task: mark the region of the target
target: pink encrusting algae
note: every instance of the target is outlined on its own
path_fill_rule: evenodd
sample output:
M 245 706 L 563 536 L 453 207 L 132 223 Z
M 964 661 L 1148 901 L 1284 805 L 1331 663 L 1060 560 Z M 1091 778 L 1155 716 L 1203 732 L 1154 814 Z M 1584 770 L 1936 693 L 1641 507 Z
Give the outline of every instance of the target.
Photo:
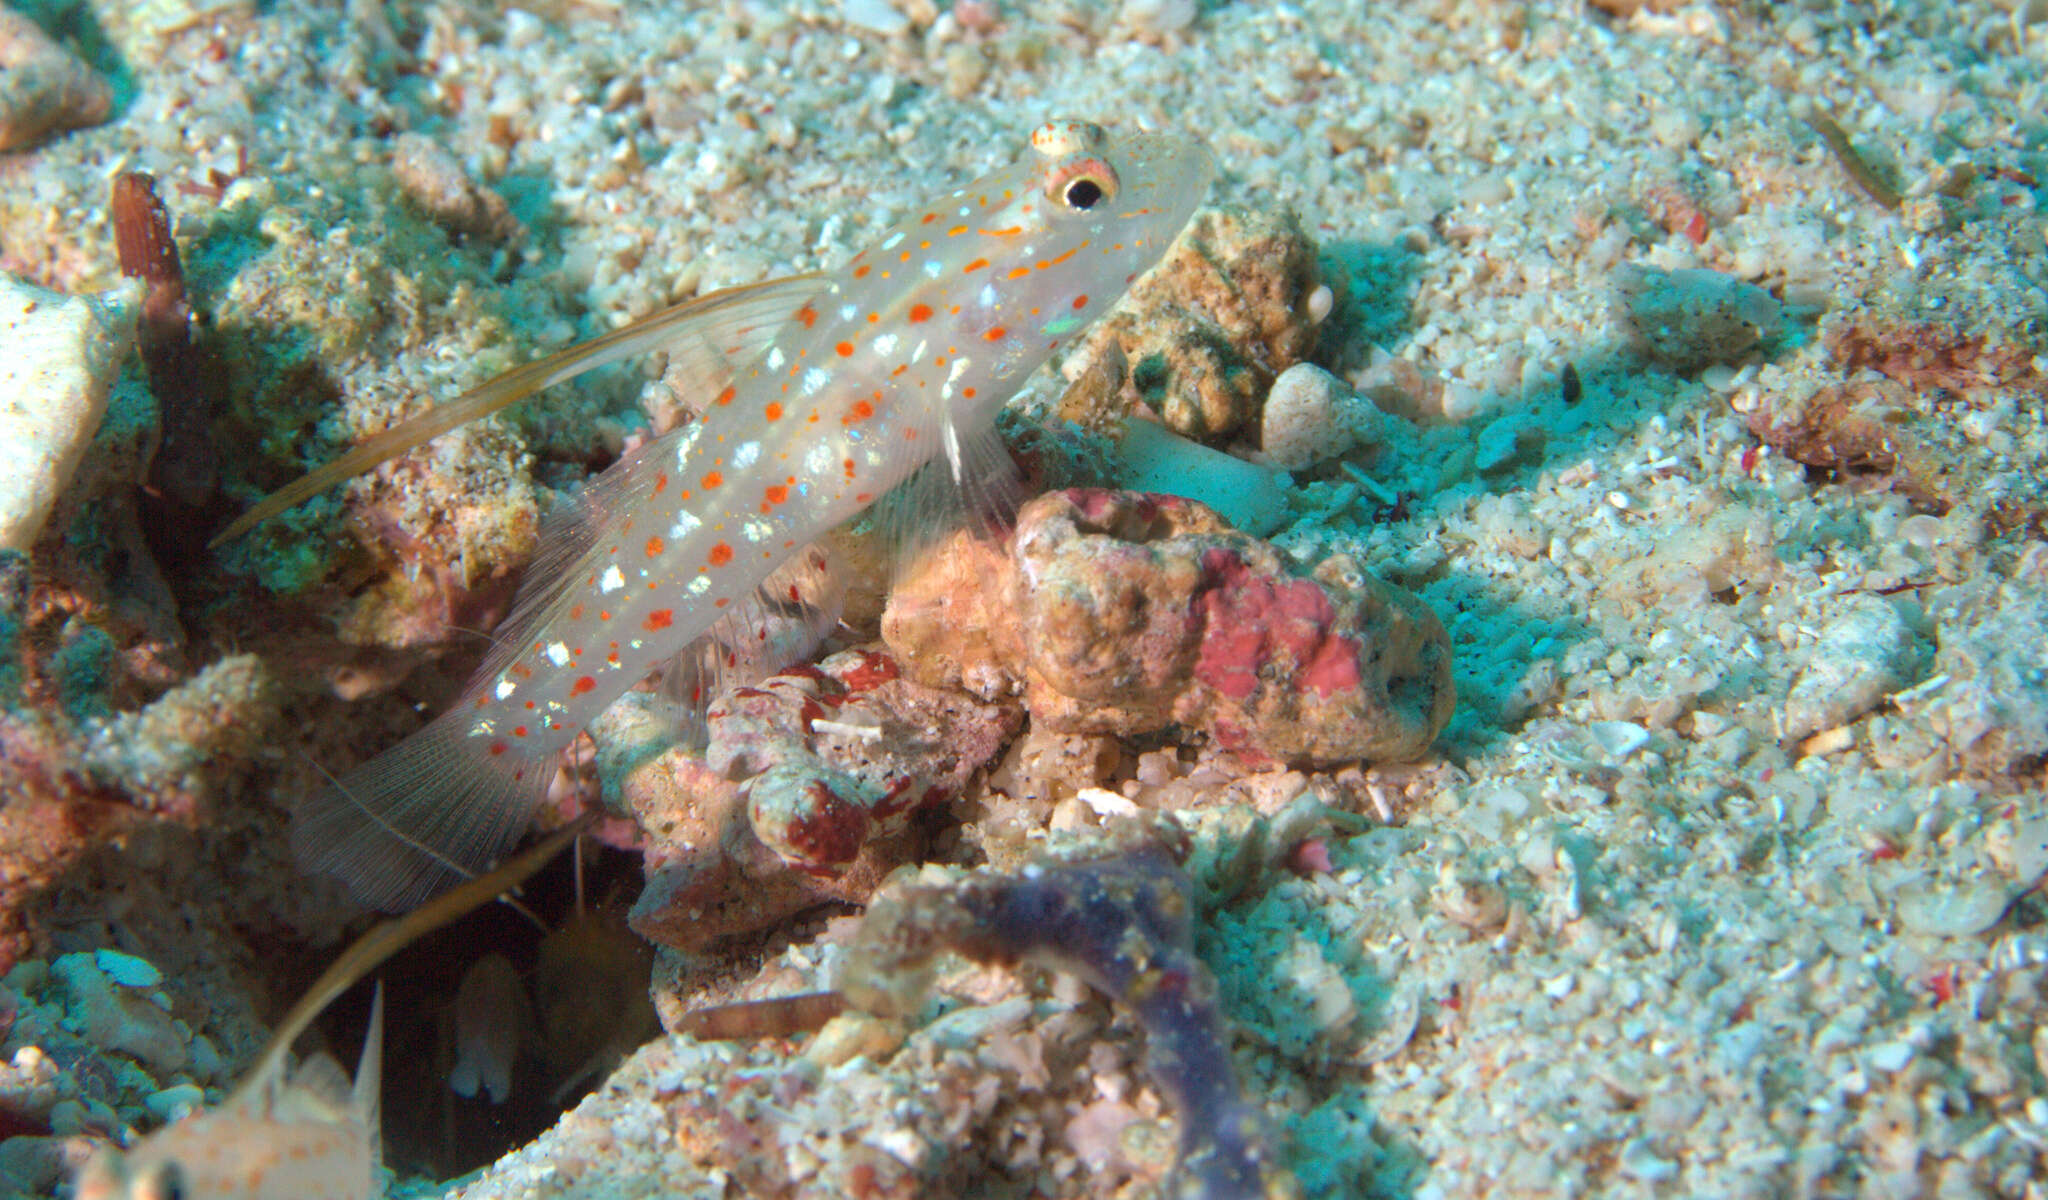
M 550 775 L 549 762 L 590 720 L 654 668 L 704 637 L 735 645 L 756 612 L 785 600 L 790 577 L 779 568 L 942 454 L 954 485 L 973 491 L 1008 468 L 992 426 L 996 412 L 1026 377 L 1109 306 L 1162 255 L 1193 212 L 1216 168 L 1200 143 L 1162 134 L 1114 138 L 1083 122 L 1042 125 L 1017 162 L 922 206 L 834 274 L 774 281 L 645 335 L 608 344 L 726 350 L 706 374 L 705 418 L 672 431 L 590 483 L 572 519 L 555 526 L 489 659 L 455 708 L 299 808 L 292 843 L 307 866 L 339 875 L 366 901 L 389 909 L 413 904 L 493 859 L 524 829 Z M 609 358 L 572 349 L 553 370 L 539 363 L 520 370 L 551 381 Z

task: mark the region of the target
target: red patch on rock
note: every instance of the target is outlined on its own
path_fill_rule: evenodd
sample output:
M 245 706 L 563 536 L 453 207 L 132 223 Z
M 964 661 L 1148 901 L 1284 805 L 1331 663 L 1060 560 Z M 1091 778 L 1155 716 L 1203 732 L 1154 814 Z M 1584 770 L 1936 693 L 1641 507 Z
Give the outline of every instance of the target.
M 859 854 L 866 837 L 871 818 L 866 808 L 845 800 L 821 781 L 813 780 L 806 790 L 812 803 L 804 813 L 792 819 L 787 828 L 786 842 L 812 864 L 841 864 L 850 862 Z
M 862 663 L 857 667 L 841 675 L 841 681 L 849 692 L 861 692 L 898 678 L 901 672 L 894 660 L 886 655 L 873 652 L 862 652 Z
M 1278 653 L 1292 659 L 1296 684 L 1322 697 L 1355 689 L 1361 684 L 1355 642 L 1332 632 L 1336 614 L 1327 594 L 1316 582 L 1254 573 L 1235 552 L 1215 547 L 1203 553 L 1201 566 L 1216 583 L 1195 600 L 1206 627 L 1194 672 L 1197 678 L 1231 700 L 1244 700 L 1257 689 L 1260 669 Z

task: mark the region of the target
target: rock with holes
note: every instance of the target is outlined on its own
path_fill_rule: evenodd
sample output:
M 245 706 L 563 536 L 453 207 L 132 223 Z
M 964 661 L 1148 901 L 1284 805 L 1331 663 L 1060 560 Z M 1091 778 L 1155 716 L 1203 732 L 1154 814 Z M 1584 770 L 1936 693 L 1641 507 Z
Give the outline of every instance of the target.
M 1353 760 L 1396 761 L 1418 758 L 1448 720 L 1454 704 L 1448 637 L 1439 621 L 1417 597 L 1370 577 L 1346 556 L 1332 556 L 1309 572 L 1293 567 L 1269 544 L 1228 528 L 1211 510 L 1190 501 L 1148 494 L 1076 489 L 1044 495 L 1025 506 L 1009 544 L 999 547 L 960 538 L 895 592 L 884 620 L 884 638 L 923 679 L 988 694 L 1021 693 L 1033 720 L 1054 731 L 1128 736 L 1177 729 L 1199 731 L 1250 762 L 1318 766 Z
M 1306 357 L 1316 342 L 1319 318 L 1328 309 L 1310 300 L 1322 285 L 1316 247 L 1292 212 L 1226 206 L 1198 210 L 1186 231 L 1157 267 L 1132 287 L 1123 303 L 1090 330 L 1062 368 L 1070 381 L 1082 381 L 1061 401 L 1060 416 L 1088 427 L 1102 427 L 1140 403 L 1152 409 L 1166 426 L 1185 437 L 1220 443 L 1256 428 L 1262 403 L 1278 374 Z M 1088 386 L 1086 378 L 1104 355 L 1119 356 L 1130 365 L 1119 386 L 1105 394 Z
M 891 656 L 871 651 L 847 651 L 727 692 L 707 712 L 708 745 L 702 755 L 673 744 L 673 725 L 650 694 L 636 693 L 591 727 L 608 793 L 632 811 L 647 835 L 647 884 L 629 919 L 633 929 L 654 942 L 684 950 L 700 950 L 728 937 L 768 929 L 796 913 L 827 901 L 862 902 L 891 870 L 913 859 L 920 843 L 914 815 L 953 798 L 1017 730 L 1016 709 L 905 680 Z

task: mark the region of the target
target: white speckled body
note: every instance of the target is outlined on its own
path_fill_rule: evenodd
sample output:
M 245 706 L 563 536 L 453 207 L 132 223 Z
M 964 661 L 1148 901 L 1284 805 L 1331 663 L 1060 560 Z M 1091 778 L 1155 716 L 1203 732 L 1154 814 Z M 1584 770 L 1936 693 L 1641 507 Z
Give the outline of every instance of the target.
M 782 563 L 944 453 L 961 469 L 960 440 L 988 430 L 996 412 L 1030 373 L 1121 296 L 1133 279 L 1156 262 L 1188 219 L 1215 169 L 1200 144 L 1163 135 L 1113 139 L 1079 122 L 1042 126 L 1018 162 L 920 208 L 817 287 L 705 408 L 706 418 L 673 431 L 593 483 L 585 549 L 557 578 L 530 583 L 497 649 L 458 708 L 345 780 L 339 790 L 303 811 L 293 842 L 308 863 L 341 874 L 364 898 L 391 908 L 415 902 L 496 853 L 526 825 L 549 759 L 632 684 L 712 628 L 733 605 L 748 600 Z

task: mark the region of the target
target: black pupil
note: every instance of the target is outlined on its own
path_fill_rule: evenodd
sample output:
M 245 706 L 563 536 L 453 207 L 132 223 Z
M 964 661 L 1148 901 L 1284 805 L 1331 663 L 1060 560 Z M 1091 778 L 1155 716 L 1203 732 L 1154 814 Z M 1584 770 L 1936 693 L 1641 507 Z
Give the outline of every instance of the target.
M 1091 208 L 1102 199 L 1103 193 L 1101 187 L 1092 180 L 1083 178 L 1073 181 L 1066 190 L 1065 199 L 1069 206 L 1078 210 L 1086 210 Z

